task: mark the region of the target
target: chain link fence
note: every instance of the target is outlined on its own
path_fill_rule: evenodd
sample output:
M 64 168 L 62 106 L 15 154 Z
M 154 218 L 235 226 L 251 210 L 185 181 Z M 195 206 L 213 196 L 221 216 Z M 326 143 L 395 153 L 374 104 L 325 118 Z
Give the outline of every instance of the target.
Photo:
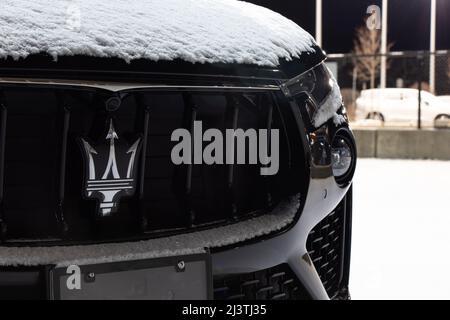
M 433 53 L 422 51 L 413 52 L 391 52 L 386 55 L 386 89 L 380 89 L 380 77 L 381 55 L 330 54 L 327 63 L 337 79 L 341 87 L 343 98 L 351 120 L 357 125 L 391 126 L 444 127 L 449 128 L 450 110 L 450 51 L 440 51 Z M 430 79 L 430 63 L 435 65 L 434 72 L 434 86 Z

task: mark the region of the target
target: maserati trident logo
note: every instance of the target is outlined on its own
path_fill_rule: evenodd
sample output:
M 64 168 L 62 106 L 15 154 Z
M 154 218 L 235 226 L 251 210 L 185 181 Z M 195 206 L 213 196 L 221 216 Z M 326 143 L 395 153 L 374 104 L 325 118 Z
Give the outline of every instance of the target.
M 121 197 L 134 195 L 136 184 L 135 174 L 136 174 L 138 154 L 140 150 L 141 138 L 139 138 L 130 146 L 122 139 L 120 139 L 114 127 L 112 119 L 109 119 L 109 128 L 104 141 L 94 146 L 85 139 L 81 138 L 80 143 L 83 153 L 85 171 L 84 188 L 83 193 L 86 198 L 96 199 L 99 201 L 98 212 L 99 216 L 108 216 L 117 211 L 119 201 Z

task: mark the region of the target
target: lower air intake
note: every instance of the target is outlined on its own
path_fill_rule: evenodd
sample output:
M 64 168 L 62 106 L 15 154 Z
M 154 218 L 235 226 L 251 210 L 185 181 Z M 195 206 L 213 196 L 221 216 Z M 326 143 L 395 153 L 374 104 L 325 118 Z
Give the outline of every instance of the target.
M 300 300 L 308 299 L 308 295 L 299 281 L 287 264 L 282 264 L 277 266 L 267 269 L 249 273 L 214 277 L 214 299 L 219 300 Z
M 330 299 L 337 299 L 341 298 L 343 293 L 347 286 L 347 273 L 346 269 L 348 264 L 348 257 L 345 252 L 346 248 L 346 237 L 348 237 L 348 230 L 346 230 L 346 210 L 346 197 L 324 220 L 323 220 L 310 232 L 307 242 L 307 249 L 310 256 Z

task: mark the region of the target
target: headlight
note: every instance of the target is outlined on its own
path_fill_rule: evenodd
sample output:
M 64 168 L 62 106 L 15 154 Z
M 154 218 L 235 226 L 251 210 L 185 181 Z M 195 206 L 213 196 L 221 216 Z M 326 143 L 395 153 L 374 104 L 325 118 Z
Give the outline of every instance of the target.
M 354 140 L 351 133 L 345 128 L 344 128 L 337 131 L 334 136 L 332 141 L 331 148 L 331 155 L 333 175 L 335 176 L 336 182 L 340 185 L 345 185 L 352 180 L 356 164 L 356 149 Z
M 325 64 L 321 63 L 312 69 L 300 75 L 289 80 L 281 86 L 283 91 L 286 96 L 293 97 L 300 96 L 302 93 L 307 95 L 305 110 L 301 110 L 307 112 L 306 116 L 312 127 L 311 129 L 319 128 L 324 123 L 335 115 L 337 110 L 342 106 L 342 98 L 339 87 L 331 73 Z
M 331 148 L 333 174 L 337 177 L 344 176 L 351 166 L 352 158 L 351 150 L 347 142 L 341 136 L 333 141 L 332 150 Z

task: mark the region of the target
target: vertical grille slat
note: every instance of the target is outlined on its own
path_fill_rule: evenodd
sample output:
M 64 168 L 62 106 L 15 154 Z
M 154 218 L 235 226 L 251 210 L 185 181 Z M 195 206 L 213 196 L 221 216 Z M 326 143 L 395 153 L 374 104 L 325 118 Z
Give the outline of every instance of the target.
M 143 135 L 141 151 L 141 161 L 139 171 L 138 199 L 138 206 L 140 222 L 140 227 L 143 232 L 147 231 L 148 223 L 148 216 L 150 213 L 145 210 L 144 192 L 145 184 L 145 175 L 146 163 L 148 139 L 149 130 L 150 112 L 150 107 L 145 103 L 144 98 L 141 94 L 136 94 L 136 101 L 138 106 L 144 110 L 143 127 Z
M 62 111 L 63 115 L 62 116 L 63 120 L 61 132 L 61 138 L 59 166 L 58 184 L 58 188 L 56 216 L 60 231 L 62 236 L 66 236 L 69 230 L 69 227 L 65 218 L 64 213 L 65 186 L 66 180 L 66 168 L 67 150 L 68 138 L 70 122 L 70 108 L 64 100 L 63 93 L 57 92 L 57 99 L 59 106 Z
M 3 202 L 4 198 L 4 186 L 5 164 L 6 138 L 7 113 L 6 107 L 3 101 L 1 91 L 0 94 L 0 240 L 2 240 L 6 237 L 7 227 L 6 221 L 4 219 L 4 206 Z
M 237 207 L 235 199 L 233 186 L 234 180 L 234 164 L 236 158 L 235 151 L 235 147 L 233 143 L 234 149 L 226 152 L 227 156 L 228 154 L 232 155 L 233 159 L 230 159 L 233 163 L 227 164 L 226 187 L 226 204 L 227 210 L 230 214 L 233 219 L 237 219 Z M 238 125 L 239 115 L 239 104 L 235 97 L 228 95 L 227 98 L 227 117 L 226 122 L 231 124 L 230 129 L 236 130 Z
M 267 141 L 268 151 L 271 151 L 271 135 L 273 116 L 273 104 L 271 99 L 267 99 L 268 108 L 265 128 L 267 129 Z M 265 191 L 265 198 L 267 208 L 272 206 L 272 195 L 270 189 L 268 178 L 268 176 L 263 176 L 263 180 Z M 264 99 L 265 101 L 266 97 L 265 97 L 259 101 Z
M 195 222 L 195 212 L 192 207 L 192 179 L 194 156 L 194 139 L 191 139 L 191 163 L 186 165 L 186 172 L 184 190 L 184 207 L 185 215 L 189 227 L 193 226 Z M 191 95 L 187 93 L 183 95 L 185 106 L 185 111 L 187 115 L 187 125 L 192 138 L 194 131 L 194 125 L 197 118 L 197 114 L 198 110 L 195 104 Z

